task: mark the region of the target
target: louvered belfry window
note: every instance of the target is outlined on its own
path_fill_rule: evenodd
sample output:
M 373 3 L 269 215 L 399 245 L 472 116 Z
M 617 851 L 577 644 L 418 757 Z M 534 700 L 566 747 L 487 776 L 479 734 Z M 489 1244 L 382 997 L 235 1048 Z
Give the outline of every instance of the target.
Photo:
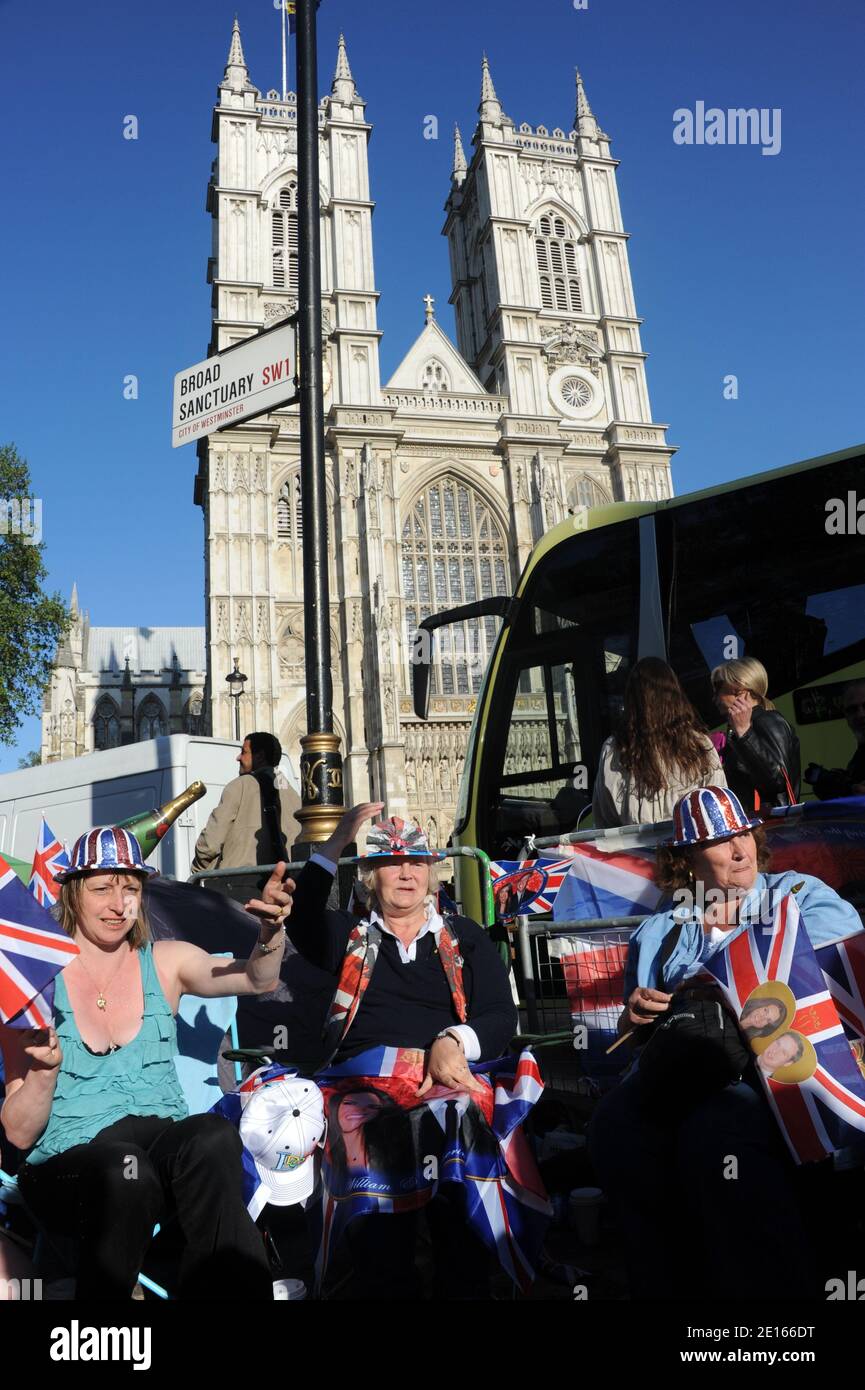
M 302 506 L 300 473 L 299 470 L 283 482 L 277 500 L 277 539 L 293 541 L 299 544 L 302 540 Z
M 402 530 L 402 572 L 407 640 L 411 652 L 418 623 L 433 612 L 509 591 L 506 535 L 488 506 L 477 492 L 463 481 L 447 476 L 431 484 L 414 502 Z M 431 692 L 441 695 L 471 694 L 477 691 L 497 632 L 497 619 L 489 617 L 439 629 L 436 633 Z
M 535 240 L 536 256 L 539 276 L 542 308 L 567 312 L 583 312 L 583 296 L 577 254 L 575 235 L 562 217 L 544 214 L 539 220 Z
M 279 194 L 276 208 L 272 211 L 272 271 L 274 288 L 286 289 L 293 294 L 298 294 L 298 230 L 297 207 L 297 183 L 293 179 Z

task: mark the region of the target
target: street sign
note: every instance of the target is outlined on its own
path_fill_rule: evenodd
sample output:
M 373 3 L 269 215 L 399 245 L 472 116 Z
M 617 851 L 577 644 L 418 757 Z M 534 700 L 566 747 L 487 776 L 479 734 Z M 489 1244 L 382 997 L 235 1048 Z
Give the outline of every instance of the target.
M 172 432 L 172 447 L 181 446 L 197 438 L 295 401 L 298 397 L 296 323 L 292 318 L 176 374 L 174 381 Z

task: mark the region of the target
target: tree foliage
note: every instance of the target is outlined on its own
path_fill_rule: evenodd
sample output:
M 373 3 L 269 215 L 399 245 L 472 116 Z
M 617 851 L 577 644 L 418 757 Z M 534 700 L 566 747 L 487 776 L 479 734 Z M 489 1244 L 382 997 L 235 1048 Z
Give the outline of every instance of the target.
M 13 445 L 0 445 L 0 743 L 11 744 L 23 717 L 41 712 L 41 697 L 48 682 L 57 645 L 68 630 L 69 614 L 59 594 L 48 595 L 42 588 L 47 572 L 43 556 L 44 544 L 30 544 L 36 536 L 23 534 L 14 525 L 14 516 L 26 499 L 32 496 L 29 468 Z M 17 503 L 10 526 L 10 501 Z

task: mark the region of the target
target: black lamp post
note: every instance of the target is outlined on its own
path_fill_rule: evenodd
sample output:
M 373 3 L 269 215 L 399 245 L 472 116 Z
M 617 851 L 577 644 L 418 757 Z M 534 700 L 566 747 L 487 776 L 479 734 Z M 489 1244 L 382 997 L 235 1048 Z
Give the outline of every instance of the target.
M 240 729 L 239 706 L 244 687 L 248 677 L 239 670 L 239 661 L 235 656 L 233 670 L 226 678 L 229 685 L 230 696 L 235 702 L 235 740 L 240 741 Z
M 301 738 L 302 807 L 296 815 L 303 828 L 294 849 L 296 857 L 306 857 L 314 845 L 328 838 L 343 812 L 342 762 L 333 725 L 324 438 L 321 316 L 319 150 L 315 0 L 298 0 L 296 12 L 299 272 L 298 301 L 299 409 L 301 467 L 301 492 L 303 500 L 303 588 L 304 596 L 307 734 Z

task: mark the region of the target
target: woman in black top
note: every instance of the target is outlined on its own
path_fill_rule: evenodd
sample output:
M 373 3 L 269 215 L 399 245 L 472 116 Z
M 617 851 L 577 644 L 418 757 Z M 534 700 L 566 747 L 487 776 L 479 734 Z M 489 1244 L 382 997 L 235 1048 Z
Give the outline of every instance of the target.
M 713 669 L 711 677 L 715 702 L 728 724 L 727 734 L 721 737 L 720 754 L 728 785 L 751 814 L 766 812 L 773 808 L 798 802 L 801 775 L 799 739 L 793 729 L 768 698 L 768 674 L 762 663 L 751 657 L 728 661 Z
M 490 1128 L 492 1089 L 473 1076 L 469 1063 L 494 1060 L 506 1053 L 518 1022 L 507 969 L 483 929 L 465 916 L 441 916 L 436 908 L 434 855 L 420 829 L 396 818 L 373 825 L 358 869 L 370 903 L 364 916 L 327 907 L 338 860 L 356 839 L 362 823 L 382 810 L 382 803 L 367 803 L 346 811 L 333 834 L 296 877 L 286 929 L 291 942 L 305 959 L 334 977 L 335 991 L 325 1032 L 330 1065 L 318 1079 L 324 1090 L 329 1127 L 325 1160 L 323 1209 L 338 1214 L 322 1252 L 344 1231 L 363 1298 L 416 1298 L 414 1262 L 417 1210 L 425 1208 L 441 1295 L 451 1298 L 488 1297 L 488 1236 L 465 1200 L 469 1180 L 445 1168 L 429 1189 L 430 1164 L 453 1161 L 454 1152 L 490 1154 L 493 1173 L 498 1141 Z M 390 1211 L 352 1210 L 352 1202 L 369 1192 L 393 1199 Z M 443 1150 L 446 1112 L 448 1144 Z

